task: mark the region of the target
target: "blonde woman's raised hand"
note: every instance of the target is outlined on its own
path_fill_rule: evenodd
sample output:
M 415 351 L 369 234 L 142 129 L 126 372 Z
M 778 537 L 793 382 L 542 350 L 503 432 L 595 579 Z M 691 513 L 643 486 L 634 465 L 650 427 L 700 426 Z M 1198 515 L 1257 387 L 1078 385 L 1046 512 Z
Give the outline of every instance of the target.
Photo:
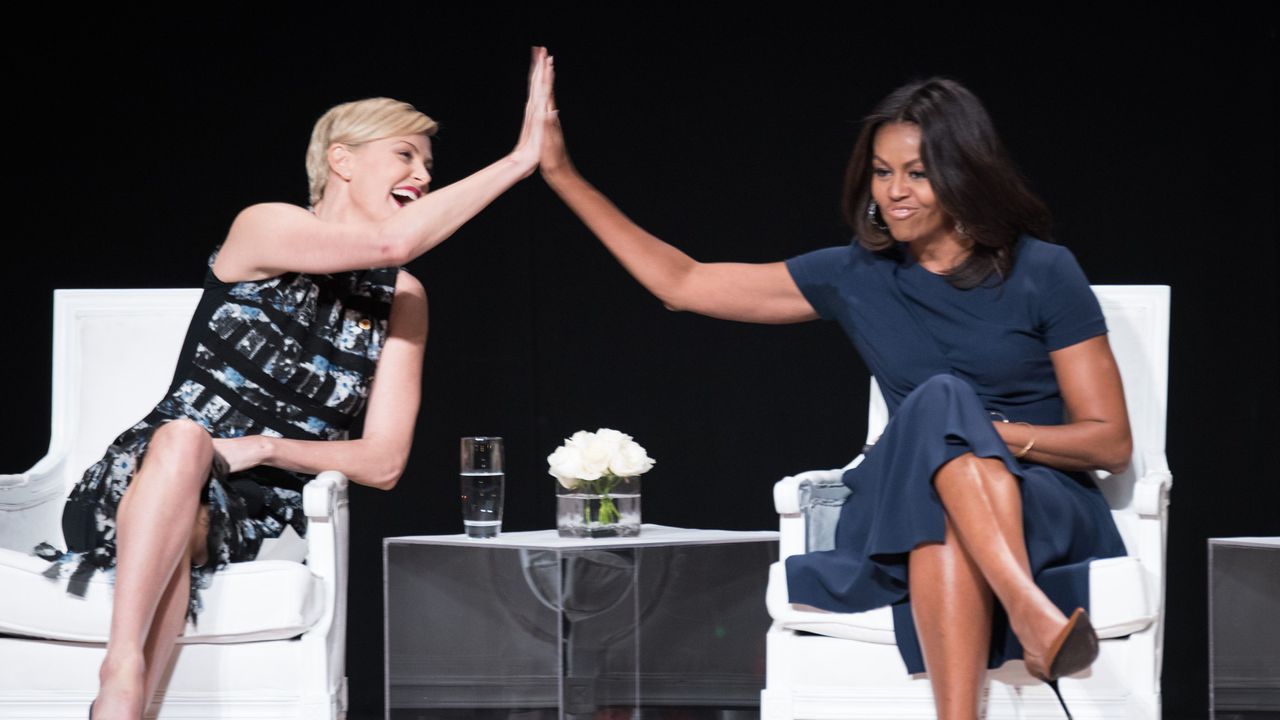
M 520 134 L 511 156 L 526 174 L 531 174 L 538 165 L 548 115 L 552 110 L 551 98 L 554 80 L 554 68 L 553 59 L 548 53 L 546 47 L 534 47 L 529 76 L 528 98 Z

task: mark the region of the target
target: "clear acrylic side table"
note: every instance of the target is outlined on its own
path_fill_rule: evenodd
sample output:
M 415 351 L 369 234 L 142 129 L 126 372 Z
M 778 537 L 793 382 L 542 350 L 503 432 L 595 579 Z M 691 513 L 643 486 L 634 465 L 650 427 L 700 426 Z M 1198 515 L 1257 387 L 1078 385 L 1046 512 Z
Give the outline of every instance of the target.
M 1215 720 L 1249 720 L 1280 717 L 1280 564 L 1280 537 L 1266 538 L 1213 538 L 1208 540 L 1209 614 L 1210 713 Z
M 604 539 L 561 538 L 553 531 L 504 533 L 495 539 L 471 539 L 462 535 L 397 537 L 384 539 L 386 718 L 400 720 L 427 718 L 518 718 L 525 720 L 658 717 L 711 718 L 755 717 L 764 675 L 764 638 L 770 623 L 764 603 L 769 566 L 778 558 L 777 533 L 694 530 L 645 525 L 639 537 Z

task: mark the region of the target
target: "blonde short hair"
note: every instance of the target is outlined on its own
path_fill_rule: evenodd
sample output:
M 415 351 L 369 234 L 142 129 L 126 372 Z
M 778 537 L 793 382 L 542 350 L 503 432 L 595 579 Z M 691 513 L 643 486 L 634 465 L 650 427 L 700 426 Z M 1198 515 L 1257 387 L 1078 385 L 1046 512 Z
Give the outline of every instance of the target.
M 313 206 L 322 199 L 329 175 L 327 152 L 335 144 L 354 146 L 382 138 L 417 134 L 434 135 L 438 127 L 436 122 L 407 103 L 380 97 L 343 103 L 328 110 L 315 124 L 306 156 L 306 166 L 309 182 L 310 202 Z

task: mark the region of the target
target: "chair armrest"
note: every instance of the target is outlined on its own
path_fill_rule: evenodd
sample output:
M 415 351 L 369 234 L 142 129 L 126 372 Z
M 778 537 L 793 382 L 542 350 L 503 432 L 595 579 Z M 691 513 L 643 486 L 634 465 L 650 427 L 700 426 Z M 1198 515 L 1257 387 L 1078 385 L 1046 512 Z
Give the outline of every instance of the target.
M 1144 455 L 1144 473 L 1135 483 L 1133 493 L 1133 508 L 1143 518 L 1163 518 L 1167 512 L 1168 492 L 1172 485 L 1173 477 L 1168 467 L 1167 460 L 1163 453 L 1149 453 Z
M 26 472 L 11 474 L 0 474 L 0 510 L 11 511 L 19 511 L 54 500 L 62 499 L 67 491 L 62 475 L 65 463 L 65 454 L 60 453 L 56 455 L 47 455 Z
M 32 477 L 32 473 L 28 472 L 27 473 L 5 474 L 0 474 L 0 490 L 11 490 L 30 485 Z
M 845 470 L 861 462 L 861 455 L 844 468 L 808 471 L 780 479 L 774 486 L 775 508 L 780 516 L 780 557 L 784 558 L 817 549 L 825 549 L 833 538 L 834 524 L 829 518 L 814 514 L 838 516 L 838 510 L 850 493 L 842 480 Z
M 331 470 L 323 472 L 306 484 L 303 491 L 303 503 L 304 511 L 310 520 L 321 520 L 331 517 L 337 510 L 340 505 L 346 504 L 348 480 L 343 473 Z
M 336 691 L 344 685 L 343 674 L 346 630 L 349 539 L 348 478 L 339 471 L 324 471 L 303 488 L 303 509 L 307 517 L 307 564 L 311 572 L 322 581 L 326 609 L 324 615 L 301 639 L 306 644 L 323 644 L 324 652 L 312 651 L 302 653 L 309 668 L 305 671 L 326 677 L 326 686 L 329 691 Z
M 827 470 L 812 470 L 785 477 L 774 485 L 774 496 L 775 508 L 779 515 L 793 515 L 804 511 L 806 504 L 806 494 L 810 497 L 817 497 L 840 493 L 839 488 L 844 487 L 842 479 L 844 472 L 859 465 L 865 457 L 865 452 L 872 446 L 868 445 L 864 447 L 864 453 L 857 456 L 842 468 Z M 837 499 L 841 500 L 848 495 L 847 491 Z
M 774 486 L 774 502 L 777 513 L 781 515 L 802 513 L 805 495 L 814 487 L 832 487 L 842 484 L 843 469 L 832 469 L 830 470 L 813 470 L 786 477 L 776 482 Z
M 325 471 L 309 482 L 303 488 L 303 509 L 307 517 L 307 563 L 314 574 L 330 583 L 339 581 L 339 576 L 344 574 L 349 531 L 348 522 L 348 479 L 339 471 Z

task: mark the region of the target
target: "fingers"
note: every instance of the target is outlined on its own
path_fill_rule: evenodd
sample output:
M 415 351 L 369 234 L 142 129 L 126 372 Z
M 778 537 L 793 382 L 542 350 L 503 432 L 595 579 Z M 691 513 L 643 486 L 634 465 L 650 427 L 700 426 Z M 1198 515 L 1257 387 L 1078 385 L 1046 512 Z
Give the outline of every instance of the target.
M 545 129 L 555 116 L 553 95 L 554 77 L 554 61 L 544 46 L 532 47 L 528 94 L 522 125 L 513 155 L 530 173 L 537 167 L 544 142 Z
M 531 95 L 535 84 L 535 77 L 541 63 L 541 57 L 540 53 L 545 52 L 545 48 L 538 46 L 531 46 L 531 58 L 528 83 Z
M 535 46 L 531 48 L 531 61 L 529 75 L 528 93 L 531 99 L 533 98 L 540 86 L 544 84 L 544 78 L 547 72 L 549 56 L 545 47 L 541 46 Z
M 553 56 L 548 56 L 546 60 L 546 67 L 547 67 L 545 79 L 547 110 L 554 110 L 554 83 L 555 73 Z
M 537 110 L 543 110 L 554 81 L 554 73 L 553 58 L 547 53 L 545 48 L 537 48 L 538 55 L 531 73 L 529 92 L 529 100 Z

